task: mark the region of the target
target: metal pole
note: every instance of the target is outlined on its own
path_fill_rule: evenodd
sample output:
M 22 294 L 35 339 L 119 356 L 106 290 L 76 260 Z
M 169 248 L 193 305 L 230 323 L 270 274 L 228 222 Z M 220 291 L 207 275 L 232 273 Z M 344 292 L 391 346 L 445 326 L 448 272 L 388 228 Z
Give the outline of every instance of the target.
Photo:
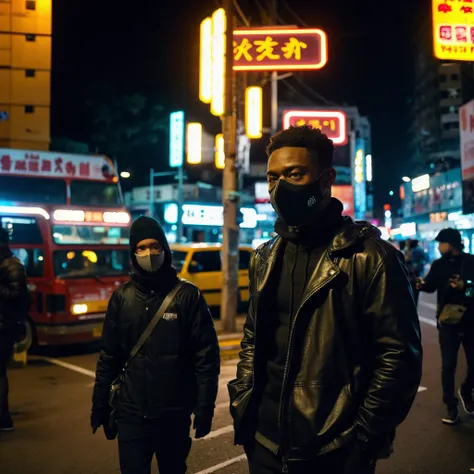
M 154 213 L 154 168 L 150 169 L 150 186 L 149 191 L 150 197 L 149 195 L 150 201 L 149 203 L 150 209 L 149 208 L 150 217 L 153 217 Z
M 233 67 L 233 38 L 232 33 L 234 25 L 233 6 L 232 0 L 224 0 L 223 4 L 227 18 L 226 53 L 225 113 L 223 119 L 223 129 L 225 149 L 225 167 L 223 171 L 223 205 L 224 211 L 222 259 L 223 282 L 221 308 L 221 317 L 223 330 L 227 333 L 235 332 L 238 301 L 238 272 L 239 250 L 239 227 L 237 223 L 237 214 L 239 207 L 239 201 L 237 185 L 236 152 L 236 121 L 235 98 L 235 87 Z
M 178 216 L 177 243 L 181 243 L 183 238 L 183 225 L 182 220 L 183 214 L 183 210 L 182 210 L 184 202 L 183 194 L 184 180 L 184 163 L 178 168 Z
M 278 130 L 278 71 L 273 71 L 271 75 L 271 134 L 274 135 Z M 270 25 L 276 25 L 278 16 L 277 11 L 277 0 L 273 0 L 271 4 L 270 19 Z

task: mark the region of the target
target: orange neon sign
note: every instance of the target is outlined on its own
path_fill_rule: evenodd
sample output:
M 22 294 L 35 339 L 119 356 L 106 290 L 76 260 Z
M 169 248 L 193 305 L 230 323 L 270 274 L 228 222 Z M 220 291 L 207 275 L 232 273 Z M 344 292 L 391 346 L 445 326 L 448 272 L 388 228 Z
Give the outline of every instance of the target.
M 288 110 L 283 112 L 283 128 L 286 129 L 292 126 L 299 126 L 307 124 L 319 129 L 331 139 L 335 145 L 341 146 L 347 144 L 347 120 L 346 115 L 343 111 L 327 110 Z
M 472 0 L 459 0 L 455 2 L 451 0 L 432 0 L 433 32 L 434 53 L 437 58 L 444 60 L 474 61 L 474 5 Z
M 325 66 L 328 60 L 327 37 L 326 33 L 319 29 L 279 28 L 256 28 L 252 29 L 239 29 L 233 31 L 234 47 L 234 70 L 239 71 L 312 70 L 320 69 Z

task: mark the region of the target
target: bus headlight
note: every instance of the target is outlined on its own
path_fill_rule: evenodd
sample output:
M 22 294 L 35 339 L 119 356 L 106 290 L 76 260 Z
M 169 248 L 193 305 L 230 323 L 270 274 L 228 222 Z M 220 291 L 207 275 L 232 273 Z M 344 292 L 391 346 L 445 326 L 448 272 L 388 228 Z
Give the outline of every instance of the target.
M 72 314 L 77 315 L 79 315 L 87 313 L 88 309 L 88 308 L 87 304 L 74 304 L 71 309 Z

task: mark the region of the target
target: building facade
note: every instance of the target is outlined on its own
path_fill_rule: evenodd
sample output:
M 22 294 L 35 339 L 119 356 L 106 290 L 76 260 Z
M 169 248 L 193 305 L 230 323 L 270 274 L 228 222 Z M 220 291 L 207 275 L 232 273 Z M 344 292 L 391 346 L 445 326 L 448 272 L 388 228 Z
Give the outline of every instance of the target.
M 51 73 L 52 23 L 52 0 L 1 0 L 0 5 L 0 148 L 8 148 L 42 150 L 48 150 L 50 142 Z

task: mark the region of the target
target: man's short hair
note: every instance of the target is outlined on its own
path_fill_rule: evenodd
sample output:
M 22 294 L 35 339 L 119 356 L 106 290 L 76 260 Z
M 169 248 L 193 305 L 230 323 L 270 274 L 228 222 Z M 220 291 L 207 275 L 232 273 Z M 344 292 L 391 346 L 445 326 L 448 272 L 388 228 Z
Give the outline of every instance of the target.
M 286 147 L 293 147 L 306 148 L 312 158 L 316 159 L 318 164 L 324 168 L 332 167 L 334 155 L 334 143 L 324 134 L 320 130 L 309 125 L 303 125 L 301 126 L 291 126 L 287 129 L 281 131 L 270 138 L 270 142 L 266 150 L 268 158 L 277 150 Z

